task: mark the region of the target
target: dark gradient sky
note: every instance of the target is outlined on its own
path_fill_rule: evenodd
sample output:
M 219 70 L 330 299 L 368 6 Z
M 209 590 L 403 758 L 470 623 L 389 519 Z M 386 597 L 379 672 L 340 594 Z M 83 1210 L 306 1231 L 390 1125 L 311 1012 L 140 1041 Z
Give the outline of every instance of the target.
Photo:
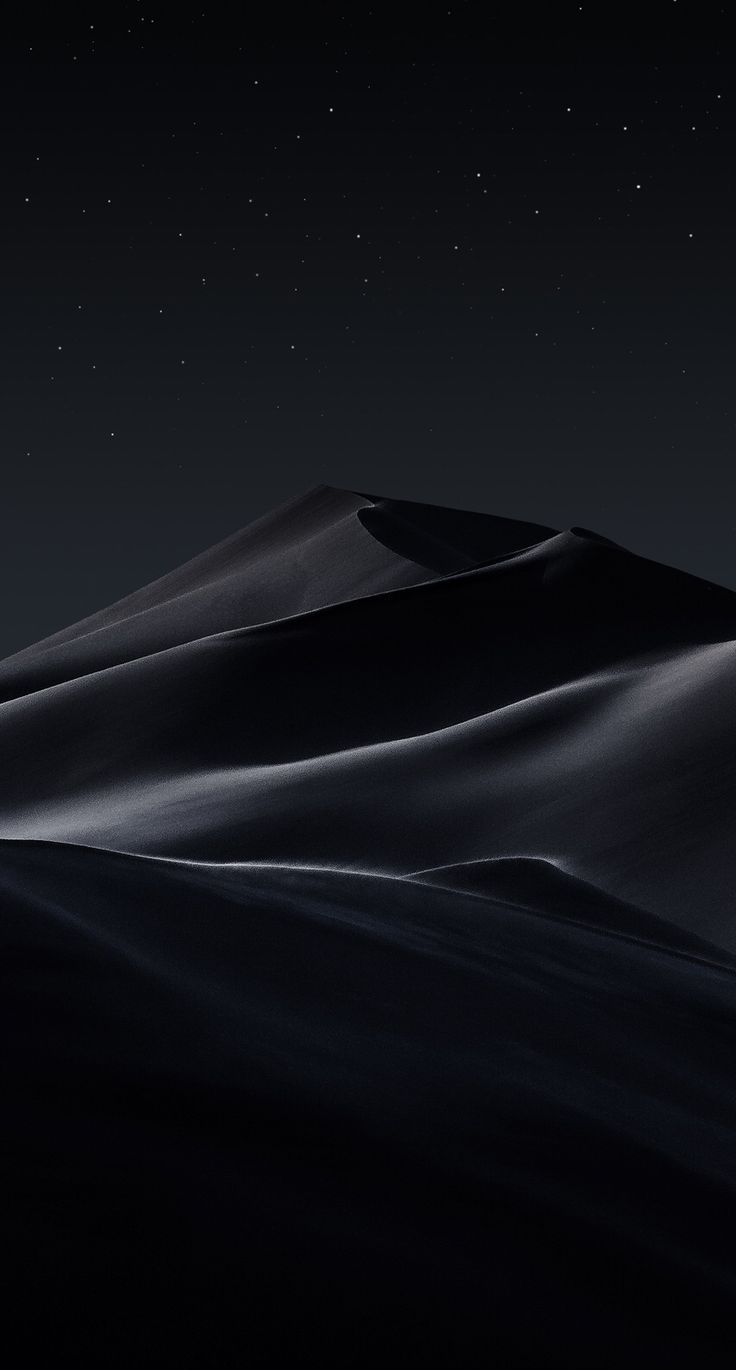
M 488 511 L 562 527 L 589 526 L 637 551 L 736 587 L 734 312 L 736 298 L 736 46 L 718 40 L 729 16 L 680 3 L 650 7 L 647 21 L 667 38 L 596 43 L 584 32 L 581 6 L 555 6 L 555 37 L 537 44 L 474 38 L 471 7 L 426 11 L 422 36 L 387 42 L 388 25 L 337 19 L 302 44 L 247 38 L 207 15 L 174 22 L 154 5 L 76 14 L 53 35 L 43 22 L 3 41 L 0 77 L 3 129 L 2 490 L 0 655 L 18 648 L 112 601 L 317 482 Z

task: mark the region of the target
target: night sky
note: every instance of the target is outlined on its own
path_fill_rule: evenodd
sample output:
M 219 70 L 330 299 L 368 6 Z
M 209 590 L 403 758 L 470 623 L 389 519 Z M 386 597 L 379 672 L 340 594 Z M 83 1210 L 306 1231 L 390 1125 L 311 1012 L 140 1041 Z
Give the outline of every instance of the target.
M 53 35 L 42 21 L 2 43 L 2 454 L 0 655 L 15 650 L 135 589 L 280 503 L 320 482 L 600 532 L 634 550 L 736 588 L 734 321 L 736 301 L 736 47 L 718 39 L 728 15 L 704 25 L 702 8 L 679 3 L 648 7 L 648 20 L 663 39 L 593 41 L 581 5 L 555 6 L 555 34 L 536 47 L 470 33 L 469 8 L 426 10 L 421 35 L 388 42 L 386 19 L 337 17 L 302 43 L 248 38 L 204 13 L 192 21 L 145 4 L 78 12 Z

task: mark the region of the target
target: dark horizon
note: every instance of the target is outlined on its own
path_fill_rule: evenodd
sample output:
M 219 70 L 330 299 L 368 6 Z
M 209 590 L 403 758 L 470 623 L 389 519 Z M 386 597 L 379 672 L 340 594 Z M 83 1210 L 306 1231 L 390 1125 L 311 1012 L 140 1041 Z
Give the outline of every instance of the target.
M 566 528 L 585 526 L 640 554 L 736 589 L 733 450 L 736 424 L 731 355 L 736 217 L 733 164 L 735 47 L 719 38 L 688 40 L 689 6 L 675 5 L 659 40 L 605 45 L 574 36 L 577 6 L 559 9 L 560 30 L 545 59 L 518 43 L 473 44 L 461 17 L 433 15 L 421 40 L 392 42 L 344 24 L 337 37 L 292 47 L 225 33 L 214 17 L 186 23 L 135 6 L 54 37 L 45 25 L 5 42 L 2 95 L 6 145 L 1 658 L 113 602 L 318 483 Z

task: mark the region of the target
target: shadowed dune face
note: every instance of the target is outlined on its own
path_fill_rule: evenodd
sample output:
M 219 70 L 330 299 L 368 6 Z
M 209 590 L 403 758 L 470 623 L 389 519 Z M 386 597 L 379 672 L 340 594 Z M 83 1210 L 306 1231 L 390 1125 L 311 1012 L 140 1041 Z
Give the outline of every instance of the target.
M 152 585 L 0 664 L 0 891 L 7 967 L 9 1224 L 16 1309 L 41 1293 L 49 1339 L 97 1363 L 237 1364 L 265 1337 L 271 1364 L 286 1353 L 367 1365 L 402 1348 L 440 1365 L 492 1358 L 504 1366 L 732 1365 L 734 1095 L 736 595 L 639 557 L 586 529 L 547 527 L 318 486 Z

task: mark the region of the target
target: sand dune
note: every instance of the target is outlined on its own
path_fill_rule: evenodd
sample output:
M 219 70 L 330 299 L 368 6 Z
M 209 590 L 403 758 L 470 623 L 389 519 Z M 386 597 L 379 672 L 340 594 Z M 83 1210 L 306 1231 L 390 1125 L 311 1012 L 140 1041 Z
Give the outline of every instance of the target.
M 0 664 L 0 886 L 6 956 L 9 1241 L 15 1254 L 10 1301 L 29 1341 L 105 1364 L 239 1364 L 266 1342 L 256 1362 L 374 1364 L 398 1351 L 441 1365 L 493 1360 L 504 1367 L 732 1364 L 735 1078 L 736 595 L 643 558 L 583 528 L 560 530 L 319 486 L 143 590 Z M 35 1302 L 45 1315 L 29 1327 L 26 1309 Z

